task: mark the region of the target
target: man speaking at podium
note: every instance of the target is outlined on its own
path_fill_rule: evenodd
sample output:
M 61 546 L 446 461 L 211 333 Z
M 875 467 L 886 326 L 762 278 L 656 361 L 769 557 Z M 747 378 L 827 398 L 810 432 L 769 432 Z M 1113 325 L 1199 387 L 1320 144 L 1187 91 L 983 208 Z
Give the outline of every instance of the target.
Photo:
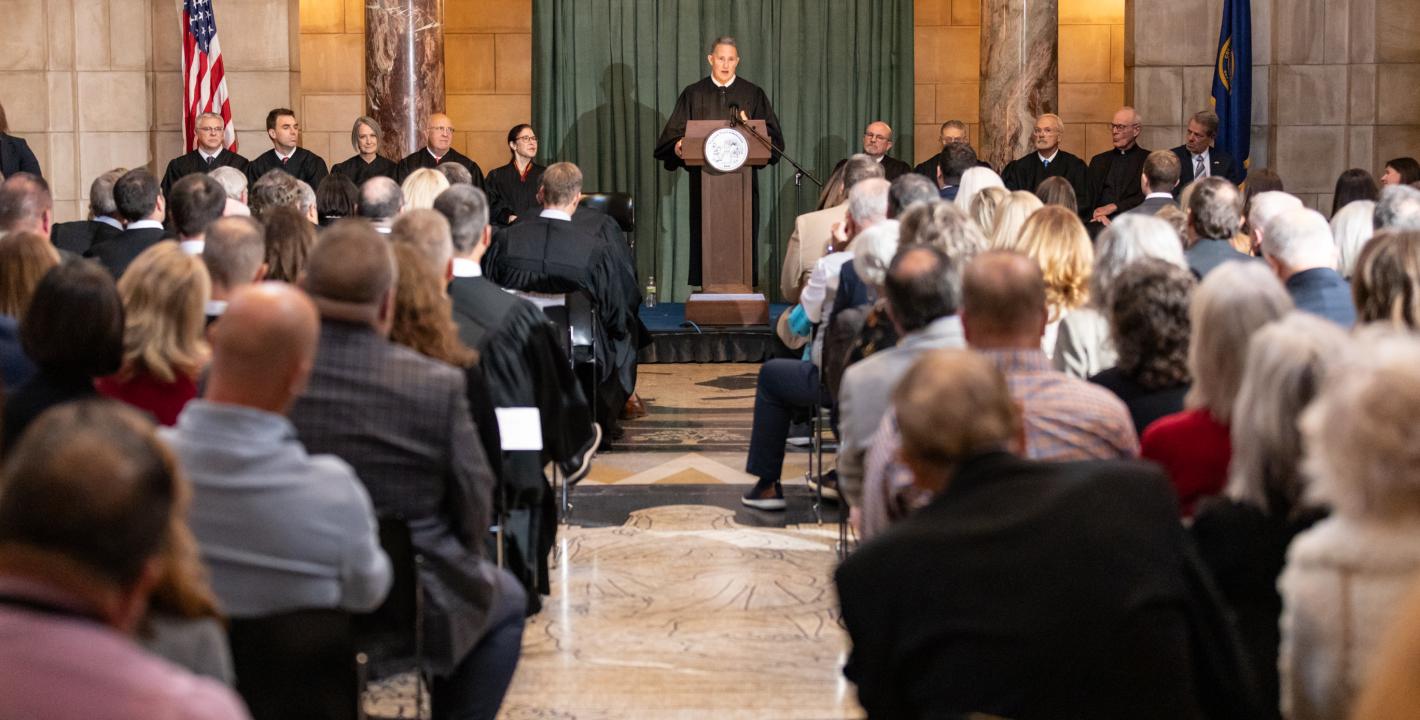
M 669 171 L 685 167 L 690 175 L 690 248 L 688 285 L 701 286 L 702 243 L 701 232 L 701 172 L 699 168 L 686 166 L 683 160 L 683 143 L 688 121 L 724 119 L 728 122 L 732 115 L 766 121 L 769 138 L 777 149 L 784 149 L 784 140 L 778 120 L 764 91 L 746 80 L 737 77 L 736 72 L 740 60 L 735 39 L 729 35 L 714 39 L 708 59 L 711 75 L 687 87 L 680 93 L 676 105 L 659 138 L 654 155 Z M 756 171 L 754 183 L 753 228 L 757 237 L 759 222 L 758 184 Z M 778 152 L 772 153 L 768 162 L 772 164 L 778 161 Z M 756 255 L 755 274 L 758 270 L 756 241 L 754 245 Z

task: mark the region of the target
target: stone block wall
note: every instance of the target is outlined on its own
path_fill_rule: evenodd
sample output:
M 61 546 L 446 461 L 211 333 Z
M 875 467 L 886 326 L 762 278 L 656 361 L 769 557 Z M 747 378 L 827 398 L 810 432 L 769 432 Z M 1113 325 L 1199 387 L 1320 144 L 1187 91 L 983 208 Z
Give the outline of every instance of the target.
M 445 55 L 446 109 L 456 129 L 454 147 L 474 159 L 486 171 L 508 162 L 506 133 L 514 125 L 531 120 L 531 0 L 445 0 Z M 302 59 L 301 120 L 305 133 L 304 145 L 333 163 L 351 157 L 350 132 L 354 118 L 364 113 L 364 4 L 358 0 L 300 0 L 300 46 Z

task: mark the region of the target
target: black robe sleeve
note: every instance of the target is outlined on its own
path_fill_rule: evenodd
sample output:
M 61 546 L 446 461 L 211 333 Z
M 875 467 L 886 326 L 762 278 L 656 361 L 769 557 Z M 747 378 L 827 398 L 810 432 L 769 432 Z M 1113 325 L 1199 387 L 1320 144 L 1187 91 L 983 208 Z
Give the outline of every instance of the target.
M 685 135 L 687 124 L 691 117 L 691 109 L 690 94 L 697 85 L 692 85 L 681 91 L 674 108 L 658 140 L 653 154 L 657 159 L 662 161 L 666 170 L 675 170 L 684 166 L 684 161 L 675 154 L 675 144 Z

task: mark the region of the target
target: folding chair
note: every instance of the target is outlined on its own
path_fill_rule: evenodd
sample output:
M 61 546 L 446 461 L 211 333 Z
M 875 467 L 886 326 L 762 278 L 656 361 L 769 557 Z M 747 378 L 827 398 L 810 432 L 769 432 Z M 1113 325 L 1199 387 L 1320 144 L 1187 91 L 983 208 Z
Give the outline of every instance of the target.
M 633 251 L 635 247 L 635 240 L 633 234 L 635 230 L 635 206 L 633 197 L 629 193 L 617 192 L 591 192 L 584 194 L 579 205 L 602 211 L 615 220 L 626 235 L 628 244 Z
M 392 565 L 393 578 L 390 590 L 383 604 L 371 613 L 353 616 L 352 625 L 360 675 L 360 687 L 364 688 L 369 680 L 386 677 L 409 669 L 411 662 L 416 676 L 415 717 L 421 717 L 426 688 L 423 648 L 424 617 L 423 590 L 419 572 L 425 560 L 414 547 L 408 523 L 400 517 L 386 516 L 379 519 L 380 542 Z
M 247 705 L 254 720 L 354 720 L 361 717 L 361 682 L 353 640 L 349 613 L 335 609 L 306 609 L 259 617 L 230 619 L 228 634 L 237 680 L 236 689 Z

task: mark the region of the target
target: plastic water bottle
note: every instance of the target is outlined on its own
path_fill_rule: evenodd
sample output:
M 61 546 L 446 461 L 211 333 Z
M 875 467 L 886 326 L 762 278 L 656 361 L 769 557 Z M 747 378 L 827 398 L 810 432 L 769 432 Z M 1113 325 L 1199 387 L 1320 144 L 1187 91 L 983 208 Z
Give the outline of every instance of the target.
M 654 276 L 650 276 L 648 283 L 645 290 L 644 301 L 644 306 L 649 309 L 657 306 L 657 289 Z

